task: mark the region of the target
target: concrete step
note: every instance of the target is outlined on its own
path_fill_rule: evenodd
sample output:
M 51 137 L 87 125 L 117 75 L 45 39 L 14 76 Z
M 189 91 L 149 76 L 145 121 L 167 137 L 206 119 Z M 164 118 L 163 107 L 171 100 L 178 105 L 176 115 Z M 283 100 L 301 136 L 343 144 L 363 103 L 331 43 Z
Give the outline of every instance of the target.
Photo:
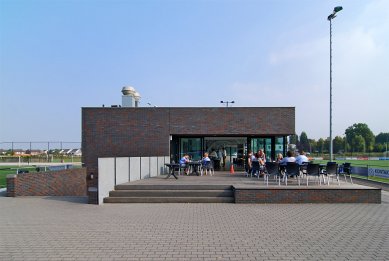
M 154 184 L 156 185 L 149 184 L 151 185 L 141 184 L 136 185 L 132 184 L 120 184 L 122 185 L 117 185 L 115 186 L 115 190 L 232 190 L 232 186 L 230 185 L 222 185 L 214 184 L 216 185 L 208 184 L 184 184 L 168 185 Z
M 117 190 L 109 192 L 109 197 L 233 197 L 234 195 L 232 190 Z
M 234 203 L 235 199 L 232 197 L 107 197 L 109 198 L 104 198 L 104 203 Z

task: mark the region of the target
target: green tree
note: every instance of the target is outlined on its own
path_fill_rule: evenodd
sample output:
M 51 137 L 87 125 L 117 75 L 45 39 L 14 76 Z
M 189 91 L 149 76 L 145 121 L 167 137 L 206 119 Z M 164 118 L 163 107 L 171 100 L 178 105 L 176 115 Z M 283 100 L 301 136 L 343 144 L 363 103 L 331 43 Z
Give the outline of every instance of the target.
M 353 143 L 351 145 L 353 149 L 354 152 L 365 152 L 366 150 L 365 142 L 364 138 L 360 135 L 356 135 L 353 140 Z
M 370 151 L 373 149 L 375 140 L 375 136 L 374 135 L 367 125 L 368 124 L 361 123 L 357 123 L 347 128 L 345 132 L 347 141 L 351 146 L 352 151 L 360 151 L 361 146 L 362 145 L 357 142 L 362 142 L 362 140 L 363 140 L 364 144 L 363 143 L 364 150 L 362 151 Z M 364 139 L 359 139 L 361 138 L 357 136 L 360 136 Z M 353 147 L 356 146 L 356 148 Z
M 330 138 L 329 137 L 324 140 L 323 148 L 323 152 L 329 153 L 330 142 Z
M 379 133 L 375 138 L 375 143 L 385 144 L 389 142 L 389 133 Z
M 291 144 L 295 144 L 297 147 L 298 143 L 298 135 L 297 135 L 293 134 L 295 135 L 290 135 L 289 139 L 289 143 Z
M 316 152 L 317 150 L 317 144 L 316 140 L 312 139 L 309 139 L 309 147 L 310 145 L 309 150 L 312 154 L 312 152 Z
M 333 141 L 333 149 L 334 153 L 339 153 L 341 151 L 345 152 L 344 151 L 345 143 L 345 139 L 339 136 L 336 136 Z
M 309 141 L 306 133 L 303 131 L 300 136 L 299 149 L 300 150 L 309 151 L 310 149 Z
M 319 153 L 323 153 L 324 151 L 324 147 L 325 143 L 324 139 L 320 138 L 317 142 L 317 150 Z
M 376 143 L 374 147 L 374 151 L 377 152 L 384 152 L 386 149 L 386 145 L 380 143 Z

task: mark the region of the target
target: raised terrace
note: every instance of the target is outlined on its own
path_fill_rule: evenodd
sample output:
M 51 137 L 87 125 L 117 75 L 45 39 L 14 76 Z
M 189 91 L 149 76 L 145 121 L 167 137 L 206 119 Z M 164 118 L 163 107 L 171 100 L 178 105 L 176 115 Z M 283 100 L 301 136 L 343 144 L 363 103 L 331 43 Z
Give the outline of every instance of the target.
M 263 178 L 247 177 L 242 173 L 217 172 L 212 176 L 179 176 L 177 180 L 172 177 L 166 180 L 165 175 L 116 185 L 114 190 L 109 193 L 109 197 L 104 198 L 104 203 L 144 203 L 148 202 L 157 203 L 228 203 L 381 203 L 381 189 L 364 186 L 350 183 L 340 179 L 340 185 L 337 184 L 336 180 L 328 185 L 318 185 L 312 177 L 309 182 L 309 186 L 306 185 L 306 179 L 301 179 L 301 186 L 298 185 L 297 179 L 289 179 L 287 187 L 283 182 L 279 187 L 277 182 L 270 176 L 268 187 L 264 182 Z

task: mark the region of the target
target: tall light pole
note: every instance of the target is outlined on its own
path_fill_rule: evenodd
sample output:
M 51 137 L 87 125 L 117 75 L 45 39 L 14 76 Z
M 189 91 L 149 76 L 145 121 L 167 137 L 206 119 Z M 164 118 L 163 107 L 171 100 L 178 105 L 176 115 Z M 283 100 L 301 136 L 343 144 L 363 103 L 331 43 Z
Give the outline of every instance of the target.
M 228 107 L 228 104 L 231 103 L 232 104 L 236 102 L 234 101 L 220 101 L 220 103 L 226 103 L 226 107 Z
M 334 160 L 333 159 L 333 149 L 332 130 L 332 18 L 333 20 L 336 16 L 336 13 L 342 10 L 343 9 L 342 6 L 338 6 L 334 8 L 333 13 L 329 15 L 327 19 L 330 21 L 330 161 Z

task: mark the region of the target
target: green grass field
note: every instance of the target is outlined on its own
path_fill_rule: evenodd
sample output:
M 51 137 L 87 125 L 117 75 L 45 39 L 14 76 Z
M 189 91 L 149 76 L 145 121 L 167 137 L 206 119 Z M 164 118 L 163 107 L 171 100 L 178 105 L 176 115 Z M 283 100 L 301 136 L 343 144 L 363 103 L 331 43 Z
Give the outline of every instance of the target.
M 0 188 L 5 188 L 6 186 L 6 179 L 7 175 L 12 174 L 16 174 L 18 168 L 21 169 L 25 169 L 29 171 L 30 172 L 36 172 L 35 167 L 29 166 L 22 167 L 14 166 L 0 166 Z
M 351 163 L 351 166 L 366 167 L 380 168 L 385 169 L 389 169 L 389 160 L 347 160 L 343 160 L 341 161 L 337 160 L 335 161 L 339 164 L 345 163 L 346 162 Z M 324 160 L 314 160 L 315 163 L 324 164 L 328 162 Z
M 5 188 L 6 186 L 6 179 L 7 175 L 12 174 L 16 174 L 18 169 L 28 170 L 31 174 L 31 172 L 36 172 L 36 166 L 21 166 L 19 167 L 16 165 L 12 166 L 0 166 L 0 188 Z M 72 166 L 75 168 L 81 167 L 82 166 L 74 165 Z

